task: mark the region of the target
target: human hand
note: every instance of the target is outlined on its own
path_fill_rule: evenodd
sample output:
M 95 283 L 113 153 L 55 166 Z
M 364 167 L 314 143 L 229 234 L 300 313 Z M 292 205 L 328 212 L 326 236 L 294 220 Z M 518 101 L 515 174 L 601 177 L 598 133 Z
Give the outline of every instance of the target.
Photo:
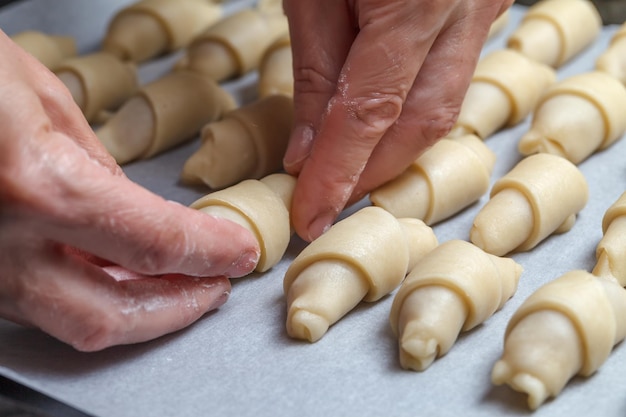
M 0 172 L 0 317 L 26 325 L 35 326 L 80 350 L 93 351 L 113 345 L 140 342 L 183 328 L 226 301 L 230 290 L 229 277 L 241 276 L 253 270 L 259 257 L 259 247 L 252 234 L 238 225 L 162 199 L 130 181 L 100 143 L 62 83 L 42 65 L 18 47 L 0 31 Z
M 513 0 L 451 0 L 443 1 L 421 0 L 406 1 L 394 0 L 324 0 L 316 1 L 284 0 L 285 11 L 289 19 L 294 67 L 295 126 L 284 161 L 285 170 L 298 177 L 292 208 L 292 220 L 296 231 L 303 239 L 312 240 L 324 232 L 346 206 L 359 200 L 370 191 L 402 173 L 424 150 L 449 132 L 455 121 L 492 22 L 512 4 Z

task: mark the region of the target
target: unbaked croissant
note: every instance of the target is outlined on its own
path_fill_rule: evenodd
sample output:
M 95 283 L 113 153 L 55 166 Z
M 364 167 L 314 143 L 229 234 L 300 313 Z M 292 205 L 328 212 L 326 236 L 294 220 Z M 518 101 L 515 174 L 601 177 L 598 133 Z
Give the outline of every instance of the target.
M 556 68 L 560 67 L 587 47 L 599 36 L 602 25 L 601 16 L 593 3 L 588 0 L 542 0 L 529 7 L 518 28 L 512 33 L 507 42 L 507 47 L 516 50 L 534 60 Z
M 24 50 L 33 56 L 45 66 L 49 69 L 54 71 L 57 67 L 60 64 L 66 59 L 76 56 L 78 52 L 77 49 L 76 40 L 70 36 L 65 36 L 48 34 L 40 31 L 28 30 L 11 35 L 11 39 Z
M 464 99 L 455 125 L 449 135 L 453 137 L 469 134 L 474 134 L 485 139 L 502 128 L 518 124 L 530 114 L 546 89 L 556 81 L 556 72 L 547 65 L 536 62 L 514 50 L 502 49 L 490 53 L 479 61 Z
M 507 384 L 516 390 L 528 394 L 528 404 L 531 409 L 537 409 L 549 396 L 556 397 L 571 378 L 577 374 L 588 376 L 594 373 L 606 360 L 615 345 L 626 337 L 626 290 L 613 280 L 597 277 L 585 271 L 571 271 L 537 289 L 519 308 L 512 317 L 506 329 L 503 354 L 493 367 L 492 380 L 495 385 Z
M 626 287 L 626 191 L 608 208 L 603 217 L 602 224 L 603 236 L 596 248 L 596 264 L 592 272 L 593 274 L 616 279 L 622 286 Z
M 270 45 L 264 53 L 260 61 L 259 68 L 258 91 L 259 97 L 264 97 L 275 94 L 283 94 L 289 96 L 293 96 L 294 83 L 291 44 L 289 33 L 285 33 Z
M 551 86 L 544 94 L 534 110 L 530 130 L 519 140 L 518 149 L 524 155 L 540 152 L 550 153 L 562 156 L 576 164 L 581 162 L 596 151 L 607 148 L 621 138 L 626 130 L 626 87 L 610 75 L 599 71 L 592 71 L 569 77 Z
M 597 58 L 595 66 L 597 70 L 603 71 L 617 79 L 623 84 L 626 85 L 626 21 L 619 28 L 612 36 L 608 48 Z
M 221 19 L 223 15 L 222 6 L 206 0 L 140 0 L 122 9 L 113 17 L 108 26 L 102 45 L 102 49 L 115 55 L 121 59 L 136 62 L 142 62 L 185 47 L 198 35 Z
M 243 9 L 224 18 L 194 38 L 193 42 L 186 48 L 186 55 L 176 64 L 176 68 L 189 70 L 205 74 L 217 81 L 221 81 L 240 76 L 258 67 L 265 51 L 277 38 L 288 31 L 287 20 L 285 14 L 271 13 L 263 13 L 255 9 Z
M 508 24 L 510 20 L 510 9 L 505 10 L 500 16 L 493 21 L 490 27 L 488 34 L 488 40 L 496 36 L 502 32 Z
M 431 225 L 453 215 L 476 201 L 490 189 L 490 178 L 495 161 L 495 154 L 477 137 L 472 134 L 452 139 L 442 139 L 425 152 L 401 175 L 371 192 L 370 199 L 374 205 L 381 207 L 398 217 L 413 217 L 423 220 L 427 225 Z
M 422 371 L 429 367 L 436 358 L 445 355 L 451 348 L 460 332 L 470 330 L 486 320 L 504 305 L 516 290 L 522 267 L 511 259 L 498 257 L 487 253 L 470 243 L 460 240 L 453 240 L 443 243 L 422 258 L 409 273 L 394 298 L 390 314 L 390 322 L 393 332 L 398 338 L 400 363 L 403 368 Z
M 192 203 L 190 207 L 204 212 L 214 216 L 228 219 L 237 223 L 251 231 L 255 236 L 260 245 L 261 253 L 255 271 L 264 272 L 276 265 L 282 258 L 288 246 L 292 233 L 289 211 L 296 179 L 288 174 L 276 173 L 267 176 L 259 180 L 246 180 L 225 189 L 213 192 Z
M 282 169 L 282 160 L 285 153 L 293 122 L 293 102 L 290 97 L 283 95 L 272 95 L 238 108 L 229 112 L 220 120 L 209 123 L 202 128 L 200 148 L 185 162 L 181 177 L 184 183 L 203 183 L 214 189 L 226 187 L 246 179 L 258 179 Z
M 138 90 L 138 80 L 136 67 L 134 64 L 122 61 L 115 56 L 106 52 L 97 52 L 65 60 L 56 68 L 55 73 L 70 91 L 75 101 L 79 106 L 88 122 L 98 124 L 103 123 L 129 98 Z
M 296 258 L 289 267 L 285 275 L 283 288 L 286 296 L 288 309 L 286 327 L 290 337 L 316 342 L 327 332 L 330 326 L 339 320 L 363 300 L 371 302 L 378 300 L 398 287 L 408 272 L 418 260 L 437 245 L 437 240 L 431 228 L 418 219 L 397 219 L 382 208 L 371 206 L 362 209 L 335 224 L 324 234 L 309 244 Z
M 588 198 L 588 185 L 582 173 L 574 164 L 562 157 L 550 154 L 535 154 L 525 158 L 504 176 L 495 182 L 490 193 L 490 199 L 475 217 L 470 233 L 470 241 L 491 254 L 502 256 L 513 251 L 526 251 L 533 248 L 551 234 L 569 231 L 575 222 L 577 213 L 586 205 Z
M 171 73 L 144 86 L 139 90 L 103 125 L 95 131 L 98 137 L 120 165 L 141 158 L 149 158 L 195 137 L 207 123 L 220 119 L 224 114 L 236 107 L 235 99 L 213 80 L 200 74 L 183 71 Z

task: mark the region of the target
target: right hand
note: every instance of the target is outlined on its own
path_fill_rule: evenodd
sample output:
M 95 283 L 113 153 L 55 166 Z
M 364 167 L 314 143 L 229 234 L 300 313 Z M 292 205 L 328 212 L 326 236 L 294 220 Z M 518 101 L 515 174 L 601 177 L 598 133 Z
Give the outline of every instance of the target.
M 402 173 L 423 151 L 447 134 L 454 124 L 492 22 L 512 4 L 513 0 L 314 0 L 284 0 L 285 11 L 289 19 L 295 80 L 294 87 L 295 125 L 284 160 L 285 170 L 299 178 L 294 192 L 291 216 L 295 231 L 305 240 L 313 240 L 327 230 L 344 208 L 360 199 L 372 190 Z

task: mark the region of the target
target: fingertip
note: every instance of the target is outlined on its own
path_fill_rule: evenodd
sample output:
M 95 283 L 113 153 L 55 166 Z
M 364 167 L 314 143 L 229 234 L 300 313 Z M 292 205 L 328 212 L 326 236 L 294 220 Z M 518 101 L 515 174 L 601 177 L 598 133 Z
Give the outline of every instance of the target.
M 256 243 L 256 249 L 246 251 L 241 254 L 225 272 L 225 276 L 232 278 L 238 278 L 246 275 L 252 272 L 256 267 L 259 261 L 261 253 L 259 246 Z
M 292 223 L 297 234 L 303 239 L 310 242 L 324 234 L 331 226 L 346 206 L 352 195 L 355 186 L 358 181 L 358 176 L 345 174 L 335 166 L 328 166 L 324 163 L 318 164 L 316 159 L 308 159 L 298 178 L 293 197 L 290 215 Z
M 196 210 L 181 206 L 187 210 L 192 210 L 185 218 L 188 223 L 181 225 L 185 231 L 187 246 L 187 255 L 189 262 L 182 265 L 183 269 L 180 272 L 195 276 L 210 276 L 223 275 L 227 277 L 240 277 L 248 274 L 254 270 L 261 256 L 261 251 L 258 240 L 252 231 L 233 221 Z
M 318 195 L 318 193 L 310 192 L 300 197 L 298 191 L 294 196 L 291 213 L 293 227 L 297 235 L 305 241 L 310 242 L 316 239 L 326 232 L 332 225 L 341 210 L 333 207 L 320 207 L 319 202 L 314 200 L 309 200 L 308 197 L 312 195 Z
M 256 237 L 251 231 L 237 223 L 227 219 L 211 216 L 215 221 L 218 226 L 219 231 L 211 238 L 211 245 L 214 249 L 208 251 L 207 265 L 210 273 L 205 275 L 216 275 L 215 272 L 222 270 L 219 274 L 222 274 L 229 278 L 235 278 L 244 276 L 250 273 L 256 268 L 261 256 L 261 250 L 260 245 Z M 222 268 L 215 268 L 216 264 L 222 257 L 227 263 L 229 258 L 231 262 L 227 264 Z M 225 245 L 222 240 L 225 236 L 230 241 L 230 245 Z M 226 252 L 220 254 L 221 249 Z
M 221 277 L 215 277 L 210 279 L 214 282 L 210 286 L 211 290 L 208 291 L 211 292 L 215 295 L 207 302 L 208 308 L 205 310 L 206 312 L 214 310 L 220 307 L 225 304 L 228 300 L 230 296 L 232 288 L 230 280 L 227 277 L 223 276 Z M 218 292 L 217 290 L 211 289 L 215 286 L 218 286 L 218 289 L 222 291 Z
M 325 212 L 318 215 L 309 223 L 308 228 L 308 236 L 311 241 L 319 237 L 327 231 L 332 225 L 336 218 L 336 214 L 332 212 Z

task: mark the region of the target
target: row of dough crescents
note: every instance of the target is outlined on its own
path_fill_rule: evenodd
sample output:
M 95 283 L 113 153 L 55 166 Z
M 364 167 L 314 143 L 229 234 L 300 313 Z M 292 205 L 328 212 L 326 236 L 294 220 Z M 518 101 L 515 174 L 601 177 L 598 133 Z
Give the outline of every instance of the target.
M 278 126 L 291 124 L 291 112 L 284 110 L 290 103 L 292 81 L 290 48 L 285 15 L 276 1 L 262 1 L 255 7 L 243 8 L 225 16 L 224 5 L 204 0 L 140 0 L 118 11 L 110 21 L 99 51 L 77 55 L 74 39 L 38 33 L 16 34 L 13 39 L 46 64 L 69 89 L 88 121 L 93 125 L 97 135 L 120 164 L 151 157 L 197 137 L 207 124 L 218 121 L 242 105 L 219 83 L 225 79 L 232 79 L 254 70 L 259 70 L 258 100 L 280 94 L 286 98 L 266 100 L 273 111 L 265 110 L 263 116 L 271 115 L 275 120 L 281 117 Z M 228 74 L 217 79 L 209 72 L 198 71 L 207 65 L 173 69 L 153 81 L 140 85 L 139 74 L 141 66 L 173 54 L 180 54 L 189 62 L 188 55 L 199 56 L 193 49 L 194 45 L 201 45 L 200 50 L 212 50 L 211 62 L 221 68 L 230 68 Z M 274 157 L 263 149 L 275 148 L 274 153 L 281 154 L 286 146 L 286 129 L 276 131 L 279 138 L 270 145 L 261 143 L 245 124 L 225 134 L 233 135 L 242 134 L 253 136 L 238 141 L 257 147 L 251 152 L 266 160 L 251 161 L 256 179 L 279 169 Z M 229 173 L 232 179 L 218 180 L 229 184 L 246 178 L 249 173 Z M 54 63 L 36 51 L 46 51 L 55 58 Z M 256 105 L 253 109 L 269 107 Z M 257 103 L 242 103 L 246 106 Z

